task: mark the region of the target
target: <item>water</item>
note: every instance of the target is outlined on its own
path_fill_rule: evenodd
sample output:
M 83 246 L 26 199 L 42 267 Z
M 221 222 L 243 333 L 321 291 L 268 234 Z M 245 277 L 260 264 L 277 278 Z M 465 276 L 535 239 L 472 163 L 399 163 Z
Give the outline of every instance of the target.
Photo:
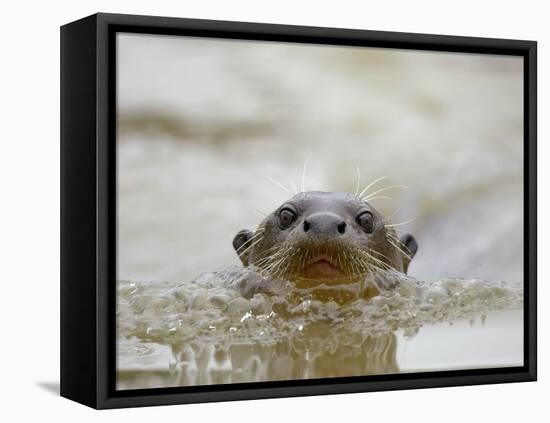
M 451 279 L 430 283 L 423 283 L 402 275 L 390 275 L 393 288 L 382 291 L 381 295 L 368 299 L 361 297 L 366 284 L 299 289 L 290 282 L 269 281 L 269 290 L 261 283 L 256 290 L 245 287 L 245 298 L 239 289 L 253 276 L 249 270 L 235 268 L 228 272 L 203 274 L 195 281 L 183 284 L 118 282 L 118 388 L 123 389 L 350 376 L 447 369 L 522 365 L 521 312 L 523 301 L 523 287 L 497 282 Z M 506 324 L 506 332 L 494 330 Z
M 522 365 L 523 355 L 523 88 L 522 59 L 495 55 L 461 54 L 234 41 L 136 35 L 118 35 L 118 225 L 118 385 L 120 389 L 250 381 Z M 358 167 L 362 186 L 382 176 L 389 176 L 382 185 L 407 185 L 407 189 L 386 192 L 393 199 L 373 202 L 392 224 L 415 219 L 398 229 L 414 235 L 420 247 L 409 268 L 410 278 L 399 279 L 399 288 L 371 300 L 356 298 L 361 287 L 351 287 L 328 301 L 326 292 L 289 293 L 283 285 L 277 293 L 256 293 L 245 299 L 224 279 L 209 272 L 238 262 L 230 241 L 240 229 L 251 229 L 291 195 L 268 180 L 273 177 L 291 190 L 292 183 L 300 188 L 306 160 L 305 189 L 354 192 Z

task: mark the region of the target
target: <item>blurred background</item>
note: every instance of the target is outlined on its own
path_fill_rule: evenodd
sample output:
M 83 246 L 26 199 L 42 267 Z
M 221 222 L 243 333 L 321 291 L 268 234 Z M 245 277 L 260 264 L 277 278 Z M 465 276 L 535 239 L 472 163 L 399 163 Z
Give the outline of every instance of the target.
M 301 191 L 303 170 L 307 162 L 305 188 L 354 192 L 359 168 L 362 187 L 382 176 L 388 177 L 370 191 L 398 183 L 409 188 L 385 191 L 393 200 L 379 199 L 372 203 L 394 223 L 415 219 L 399 228 L 416 236 L 420 248 L 409 269 L 409 274 L 421 280 L 461 277 L 523 282 L 523 59 L 504 56 L 258 42 L 119 33 L 117 41 L 118 106 L 118 278 L 145 281 L 187 281 L 204 272 L 239 263 L 230 242 L 240 229 L 252 228 L 290 196 L 269 178 L 275 179 L 292 191 L 292 183 Z

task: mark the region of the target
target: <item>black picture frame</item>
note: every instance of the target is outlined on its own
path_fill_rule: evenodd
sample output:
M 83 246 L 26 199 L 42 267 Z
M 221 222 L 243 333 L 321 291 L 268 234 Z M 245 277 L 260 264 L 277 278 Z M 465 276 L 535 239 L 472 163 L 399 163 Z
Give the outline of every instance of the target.
M 61 27 L 61 395 L 94 408 L 110 408 L 360 392 L 528 381 L 535 381 L 537 372 L 536 273 L 536 201 L 536 101 L 537 44 L 531 41 L 464 37 L 234 22 L 98 13 Z M 447 371 L 324 379 L 116 391 L 115 383 L 116 180 L 116 147 L 115 36 L 117 32 L 178 35 L 304 43 L 511 55 L 523 57 L 524 61 L 524 294 L 524 366 L 518 367 Z

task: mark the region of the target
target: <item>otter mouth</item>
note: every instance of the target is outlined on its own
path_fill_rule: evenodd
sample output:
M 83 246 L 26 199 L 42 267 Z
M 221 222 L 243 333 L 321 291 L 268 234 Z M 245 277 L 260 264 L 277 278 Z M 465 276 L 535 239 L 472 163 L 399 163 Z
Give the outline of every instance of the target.
M 292 281 L 308 286 L 320 284 L 335 285 L 347 284 L 361 280 L 374 270 L 374 264 L 368 261 L 369 256 L 363 252 L 366 247 L 359 247 L 348 242 L 299 242 L 288 244 L 284 244 L 274 253 L 256 259 L 256 265 L 259 271 L 268 278 Z
M 303 269 L 300 276 L 309 279 L 339 279 L 345 276 L 340 268 L 330 256 L 322 254 L 315 257 L 306 264 Z

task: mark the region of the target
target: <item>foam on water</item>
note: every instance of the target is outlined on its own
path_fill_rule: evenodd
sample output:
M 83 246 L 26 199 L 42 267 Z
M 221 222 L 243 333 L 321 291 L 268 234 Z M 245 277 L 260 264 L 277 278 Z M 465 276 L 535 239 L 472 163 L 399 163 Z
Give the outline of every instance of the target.
M 299 289 L 290 282 L 266 281 L 250 270 L 236 268 L 229 271 L 208 273 L 189 283 L 156 283 L 119 281 L 117 317 L 118 327 L 119 389 L 161 386 L 169 386 L 360 375 L 399 372 L 396 356 L 396 336 L 413 337 L 423 325 L 472 319 L 502 310 L 519 309 L 523 304 L 523 286 L 472 279 L 445 279 L 430 284 L 399 274 L 392 274 L 376 281 L 381 290 L 380 295 L 370 299 L 362 295 L 368 283 L 344 285 L 339 288 L 325 286 Z

